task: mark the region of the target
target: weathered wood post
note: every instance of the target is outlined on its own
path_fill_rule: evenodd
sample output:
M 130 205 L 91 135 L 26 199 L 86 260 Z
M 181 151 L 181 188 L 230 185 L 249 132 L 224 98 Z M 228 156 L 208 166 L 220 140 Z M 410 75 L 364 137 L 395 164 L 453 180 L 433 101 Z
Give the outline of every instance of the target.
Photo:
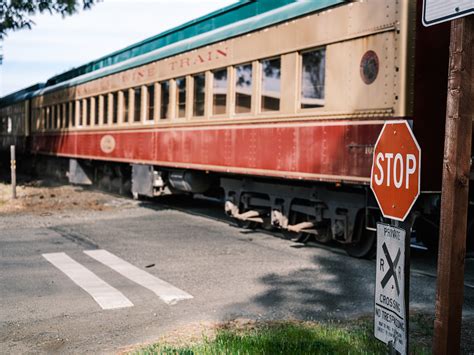
M 16 164 L 15 149 L 15 145 L 11 145 L 10 147 L 11 159 L 11 177 L 12 195 L 12 199 L 16 199 L 17 198 L 16 191 Z
M 460 354 L 460 337 L 462 310 L 464 291 L 464 268 L 466 248 L 466 234 L 469 180 L 471 157 L 474 83 L 473 85 L 474 37 L 474 16 L 469 16 L 451 21 L 451 34 L 446 121 L 444 153 L 439 250 L 438 263 L 437 289 L 433 349 L 433 354 Z

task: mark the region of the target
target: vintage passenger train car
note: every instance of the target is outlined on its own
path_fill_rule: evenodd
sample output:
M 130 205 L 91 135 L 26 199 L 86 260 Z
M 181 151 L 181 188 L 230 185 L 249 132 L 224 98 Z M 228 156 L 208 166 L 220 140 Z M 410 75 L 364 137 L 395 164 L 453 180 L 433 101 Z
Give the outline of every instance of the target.
M 292 0 L 252 1 L 245 0 L 57 76 L 47 81 L 3 98 L 0 105 L 1 140 L 3 147 L 15 142 L 35 157 L 38 165 L 59 167 L 65 161 L 70 181 L 132 190 L 134 195 L 156 196 L 167 193 L 222 193 L 227 213 L 248 226 L 260 224 L 298 234 L 303 239 L 311 235 L 321 242 L 336 240 L 346 245 L 349 254 L 359 257 L 370 255 L 374 247 L 374 223 L 380 216 L 368 185 L 374 144 L 385 120 L 409 120 L 422 149 L 422 195 L 418 202 L 418 231 L 435 230 L 439 205 L 448 60 L 449 27 L 442 25 L 427 29 L 420 25 L 421 0 L 393 0 L 361 1 L 327 0 L 301 1 Z M 433 232 L 417 234 L 429 244 Z

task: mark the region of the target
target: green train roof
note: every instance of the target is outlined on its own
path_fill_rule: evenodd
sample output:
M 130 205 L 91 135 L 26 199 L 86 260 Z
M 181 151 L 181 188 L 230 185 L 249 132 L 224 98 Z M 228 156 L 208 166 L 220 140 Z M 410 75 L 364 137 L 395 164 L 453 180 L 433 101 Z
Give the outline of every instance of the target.
M 29 90 L 26 94 L 24 89 L 0 99 L 0 107 L 10 103 L 64 88 L 77 85 L 109 75 L 133 68 L 158 60 L 253 31 L 313 12 L 319 11 L 342 3 L 348 0 L 242 0 L 236 3 L 149 38 L 51 78 L 43 85 Z

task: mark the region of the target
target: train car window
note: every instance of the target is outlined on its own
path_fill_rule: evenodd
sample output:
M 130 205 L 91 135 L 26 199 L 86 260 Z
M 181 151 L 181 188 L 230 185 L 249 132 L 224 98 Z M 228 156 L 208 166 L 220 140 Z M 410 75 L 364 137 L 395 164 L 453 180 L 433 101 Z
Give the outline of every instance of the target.
M 193 100 L 193 116 L 197 117 L 204 115 L 205 107 L 205 73 L 201 73 L 193 76 L 193 87 L 194 85 L 193 93 L 194 91 Z
M 247 113 L 251 111 L 252 87 L 253 86 L 252 79 L 252 64 L 243 64 L 235 67 L 236 79 L 236 92 L 235 109 L 235 113 Z
M 187 78 L 184 77 L 176 79 L 176 113 L 178 118 L 184 118 L 186 114 L 186 79 Z
M 87 101 L 89 110 L 87 118 L 87 126 L 89 126 L 94 122 L 95 106 L 95 102 L 94 98 L 91 97 L 87 99 Z
M 51 108 L 48 107 L 44 108 L 44 112 L 45 126 L 44 124 L 45 129 L 49 129 L 50 127 L 50 109 Z
M 136 87 L 134 90 L 134 115 L 133 113 L 134 122 L 140 122 L 141 120 L 141 87 Z
M 58 111 L 58 107 L 55 105 L 53 105 L 52 108 L 52 124 L 50 128 L 55 129 L 57 128 L 57 123 Z
M 70 122 L 70 102 L 66 102 L 68 103 L 65 103 L 65 118 L 64 125 L 65 123 L 65 128 L 69 128 Z
M 213 115 L 220 115 L 226 113 L 228 84 L 227 68 L 222 69 L 213 72 Z
M 261 108 L 262 111 L 280 111 L 281 83 L 281 58 L 274 58 L 276 59 L 261 60 L 262 76 Z
M 65 105 L 64 103 L 59 106 L 60 108 L 59 128 L 63 129 L 65 126 L 64 127 L 65 119 Z
M 129 109 L 130 99 L 129 90 L 124 90 L 123 93 L 123 123 L 128 123 L 129 119 Z
M 155 89 L 154 84 L 153 84 L 146 86 L 146 90 L 147 96 L 146 94 L 147 101 L 146 108 L 147 106 L 146 120 L 150 121 L 154 119 L 155 101 Z
M 118 92 L 114 92 L 112 95 L 112 109 L 113 107 L 112 114 L 112 123 L 117 125 L 118 121 L 119 107 Z
M 81 100 L 78 100 L 77 103 L 76 107 L 77 113 L 77 119 L 76 123 L 77 127 L 82 127 L 82 122 L 83 124 L 82 118 L 83 114 L 82 109 L 82 104 Z
M 92 115 L 93 115 L 93 117 L 92 121 L 94 125 L 98 125 L 99 123 L 99 97 L 97 96 L 92 98 L 91 97 L 91 102 L 93 105 L 93 110 L 91 106 L 91 111 L 93 111 Z
M 160 111 L 160 117 L 161 119 L 165 119 L 170 118 L 169 106 L 170 96 L 170 83 L 169 81 L 165 81 L 160 84 L 161 86 L 161 96 L 160 100 L 161 104 Z
M 324 98 L 325 92 L 324 88 L 325 82 L 325 62 L 326 52 L 325 48 L 303 53 L 302 55 L 301 92 L 301 108 L 315 108 L 324 106 Z
M 41 121 L 41 127 L 42 129 L 46 129 L 47 123 L 47 109 L 48 108 L 44 107 L 40 110 L 42 110 Z
M 82 125 L 84 126 L 88 126 L 90 122 L 89 119 L 89 114 L 88 107 L 89 107 L 88 103 L 88 99 L 83 99 L 82 102 L 83 107 L 82 108 L 82 116 L 83 114 L 82 121 Z
M 107 94 L 103 96 L 103 114 L 102 112 L 103 118 L 103 124 L 106 125 L 108 124 L 109 110 L 109 95 Z
M 69 104 L 71 104 L 71 111 L 70 126 L 73 127 L 75 126 L 75 121 L 76 109 L 75 102 L 73 101 Z

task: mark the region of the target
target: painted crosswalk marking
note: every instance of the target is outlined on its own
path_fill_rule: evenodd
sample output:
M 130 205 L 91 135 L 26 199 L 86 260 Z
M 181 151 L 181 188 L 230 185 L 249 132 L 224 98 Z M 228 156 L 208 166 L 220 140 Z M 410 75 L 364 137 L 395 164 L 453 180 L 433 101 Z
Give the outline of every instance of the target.
M 193 298 L 193 296 L 180 289 L 133 265 L 105 250 L 91 250 L 83 252 L 91 257 L 109 267 L 125 277 L 155 293 L 160 299 L 169 304 L 174 304 L 179 301 Z
M 43 257 L 70 278 L 76 284 L 92 296 L 95 301 L 104 309 L 114 309 L 134 306 L 133 303 L 119 291 L 101 279 L 88 269 L 74 260 L 64 253 L 60 252 L 61 253 L 54 253 L 42 254 Z

